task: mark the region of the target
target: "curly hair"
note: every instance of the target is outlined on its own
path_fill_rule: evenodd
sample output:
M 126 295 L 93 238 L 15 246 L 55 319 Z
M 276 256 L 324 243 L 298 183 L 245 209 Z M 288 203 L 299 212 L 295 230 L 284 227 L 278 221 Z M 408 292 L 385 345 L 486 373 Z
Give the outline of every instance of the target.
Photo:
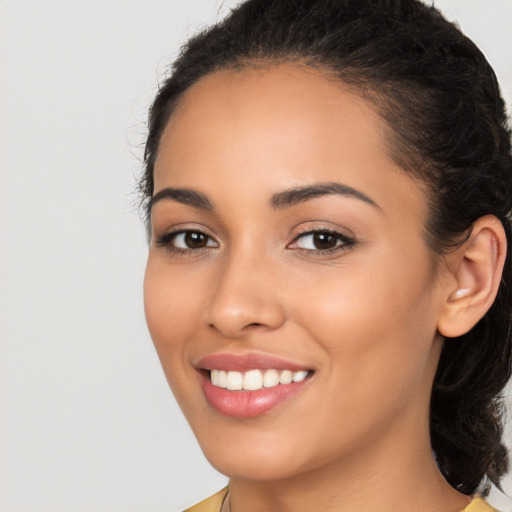
M 496 300 L 482 320 L 465 335 L 445 341 L 432 391 L 430 423 L 431 441 L 439 468 L 449 483 L 463 493 L 488 492 L 490 482 L 498 486 L 508 467 L 508 454 L 502 442 L 503 420 L 502 391 L 511 374 L 512 352 L 512 262 L 511 258 L 512 226 L 512 166 L 511 139 L 504 105 L 494 72 L 480 50 L 436 9 L 417 0 L 248 0 L 233 10 L 225 19 L 195 36 L 185 45 L 154 100 L 149 116 L 149 131 L 145 152 L 145 172 L 140 185 L 146 201 L 153 195 L 153 170 L 163 130 L 185 91 L 203 77 L 217 70 L 292 61 L 320 68 L 330 76 L 349 85 L 372 104 L 389 126 L 389 145 L 394 159 L 404 170 L 427 184 L 429 204 L 426 243 L 435 254 L 446 254 L 465 240 L 476 219 L 488 214 L 498 217 L 506 230 L 508 249 L 503 276 Z

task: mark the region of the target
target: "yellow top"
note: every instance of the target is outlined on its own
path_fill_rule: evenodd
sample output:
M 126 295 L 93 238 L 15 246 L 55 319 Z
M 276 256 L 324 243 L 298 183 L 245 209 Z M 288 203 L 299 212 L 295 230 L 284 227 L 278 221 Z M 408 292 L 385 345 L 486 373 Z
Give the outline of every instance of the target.
M 203 501 L 190 508 L 187 509 L 183 512 L 220 512 L 223 503 L 228 491 L 228 487 L 225 488 Z
M 226 487 L 214 495 L 194 506 L 185 510 L 184 512 L 220 512 L 224 500 L 227 494 L 228 488 Z M 482 498 L 476 497 L 471 502 L 462 512 L 498 512 L 486 503 Z
M 471 502 L 462 512 L 498 512 L 498 511 L 485 502 L 482 498 L 476 497 Z

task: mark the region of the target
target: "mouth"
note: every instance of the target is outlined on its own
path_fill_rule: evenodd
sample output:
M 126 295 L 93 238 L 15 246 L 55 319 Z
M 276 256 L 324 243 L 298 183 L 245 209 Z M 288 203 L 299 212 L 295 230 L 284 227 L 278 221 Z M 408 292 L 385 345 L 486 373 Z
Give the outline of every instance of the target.
M 203 392 L 207 402 L 215 411 L 225 416 L 240 418 L 253 418 L 264 414 L 297 396 L 311 381 L 315 371 L 303 366 L 271 356 L 255 354 L 243 355 L 219 354 L 206 357 L 197 363 L 196 368 L 199 373 Z
M 313 370 L 299 370 L 299 371 L 272 369 L 255 369 L 243 372 L 237 371 L 229 371 L 218 369 L 205 370 L 212 385 L 221 388 L 233 391 L 256 391 L 265 388 L 274 388 L 274 387 L 303 381 L 312 375 Z

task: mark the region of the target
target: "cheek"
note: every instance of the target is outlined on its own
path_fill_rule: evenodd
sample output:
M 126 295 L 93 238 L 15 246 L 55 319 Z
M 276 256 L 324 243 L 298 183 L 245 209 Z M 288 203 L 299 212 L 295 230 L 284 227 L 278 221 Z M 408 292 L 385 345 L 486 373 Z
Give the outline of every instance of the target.
M 198 287 L 192 275 L 184 276 L 183 272 L 169 270 L 168 266 L 157 257 L 152 257 L 150 252 L 144 279 L 144 301 L 146 320 L 156 350 L 169 385 L 176 399 L 186 416 L 190 415 L 191 410 L 200 410 L 199 399 L 196 392 L 198 384 L 198 376 L 190 364 L 187 349 L 190 345 L 199 321 L 199 308 L 200 298 L 197 292 Z
M 396 254 L 386 259 L 383 254 L 378 260 L 379 266 L 372 266 L 365 260 L 343 268 L 335 269 L 303 284 L 303 294 L 296 293 L 295 311 L 294 315 L 312 335 L 323 350 L 334 378 L 354 388 L 368 391 L 368 387 L 378 386 L 384 382 L 406 388 L 414 383 L 415 379 L 423 377 L 436 331 L 437 322 L 432 290 L 435 280 L 427 262 L 422 259 L 397 258 Z M 380 268 L 378 272 L 367 271 L 370 268 Z M 375 396 L 375 390 L 366 397 Z
M 166 265 L 150 254 L 147 265 L 144 280 L 144 303 L 146 319 L 151 336 L 163 365 L 181 355 L 180 347 L 184 345 L 198 323 L 199 309 L 198 291 L 200 288 L 194 280 L 194 275 L 187 275 L 186 279 L 180 271 L 170 272 Z
M 423 418 L 428 407 L 431 385 L 435 369 L 437 353 L 432 348 L 435 335 L 435 310 L 428 290 L 432 283 L 429 273 L 412 277 L 414 273 L 402 265 L 395 266 L 390 263 L 382 277 L 355 272 L 353 267 L 345 272 L 334 273 L 327 279 L 318 278 L 303 284 L 301 299 L 295 301 L 294 317 L 322 351 L 322 370 L 317 376 L 322 393 L 315 396 L 313 420 L 306 423 L 313 439 L 328 439 L 332 450 L 341 443 L 345 448 L 355 449 L 377 432 L 385 430 L 397 417 Z M 319 449 L 320 456 L 324 456 L 326 452 Z

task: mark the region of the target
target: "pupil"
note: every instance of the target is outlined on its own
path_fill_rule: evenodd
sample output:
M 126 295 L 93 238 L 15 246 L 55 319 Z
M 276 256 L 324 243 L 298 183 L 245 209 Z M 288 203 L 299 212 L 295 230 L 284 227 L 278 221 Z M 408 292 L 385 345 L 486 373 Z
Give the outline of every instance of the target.
M 195 249 L 205 247 L 207 241 L 206 236 L 201 233 L 195 232 L 190 232 L 185 234 L 185 241 L 186 245 L 190 248 L 194 248 Z
M 332 235 L 327 233 L 315 233 L 314 236 L 314 244 L 316 248 L 321 250 L 333 248 L 335 247 L 337 242 L 336 238 Z

